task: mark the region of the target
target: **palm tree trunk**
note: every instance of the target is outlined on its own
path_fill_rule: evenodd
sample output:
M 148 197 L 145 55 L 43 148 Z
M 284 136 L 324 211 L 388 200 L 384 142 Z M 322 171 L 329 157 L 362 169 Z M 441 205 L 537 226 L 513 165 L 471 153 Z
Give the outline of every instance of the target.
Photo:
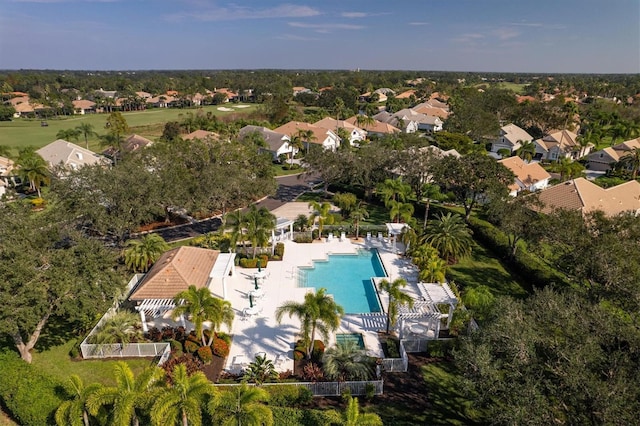
M 428 218 L 428 214 L 430 206 L 430 201 L 428 198 L 427 201 L 425 205 L 425 211 L 423 224 L 423 228 L 426 228 Z
M 187 414 L 185 410 L 182 410 L 182 422 L 183 426 L 188 426 L 188 421 Z
M 83 410 L 83 420 L 84 426 L 90 426 L 88 414 L 86 410 Z
M 315 321 L 313 327 L 312 325 L 312 330 L 311 332 L 309 345 L 307 349 L 307 359 L 311 359 L 311 356 L 313 348 L 315 337 L 315 328 L 316 330 Z

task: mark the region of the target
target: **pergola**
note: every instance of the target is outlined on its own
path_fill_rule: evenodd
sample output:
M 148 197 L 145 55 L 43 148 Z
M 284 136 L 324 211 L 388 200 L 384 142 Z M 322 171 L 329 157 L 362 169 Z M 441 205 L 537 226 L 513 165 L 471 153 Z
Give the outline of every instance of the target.
M 220 253 L 218 256 L 209 276 L 209 288 L 211 288 L 212 283 L 221 281 L 223 293 L 223 299 L 227 300 L 227 277 L 231 275 L 235 275 L 235 261 L 236 253 Z
M 408 327 L 410 333 L 419 330 L 418 335 L 430 336 L 427 338 L 437 338 L 440 330 L 440 323 L 442 319 L 447 318 L 445 329 L 449 328 L 454 310 L 457 304 L 457 299 L 447 284 L 429 283 L 418 283 L 418 288 L 423 300 L 415 301 L 413 308 L 403 307 L 399 308 L 400 332 L 403 339 L 405 331 Z M 448 304 L 450 309 L 447 314 L 441 313 L 437 305 Z
M 275 229 L 271 232 L 271 240 L 274 245 L 276 241 L 282 241 L 292 239 L 293 235 L 293 227 L 294 221 L 286 218 L 277 218 L 276 225 Z M 276 237 L 276 230 L 279 233 Z
M 401 235 L 405 228 L 410 228 L 408 224 L 404 223 L 386 223 L 387 232 L 390 238 L 392 245 L 392 251 L 395 252 L 396 248 L 397 236 Z
M 452 316 L 458 302 L 457 298 L 449 287 L 447 283 L 418 283 L 418 288 L 426 303 L 432 305 L 437 309 L 438 304 L 439 305 L 445 304 L 449 306 L 448 314 L 441 314 L 440 318 L 446 318 L 447 320 L 446 328 L 448 329 L 452 320 Z

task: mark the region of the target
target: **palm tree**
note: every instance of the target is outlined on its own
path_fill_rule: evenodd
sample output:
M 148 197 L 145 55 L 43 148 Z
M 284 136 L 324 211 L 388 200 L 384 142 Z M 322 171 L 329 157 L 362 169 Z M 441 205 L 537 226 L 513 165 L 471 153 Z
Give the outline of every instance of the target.
M 633 179 L 637 179 L 636 178 L 640 169 L 640 148 L 635 148 L 626 154 L 618 161 L 619 165 L 631 170 Z
M 423 224 L 423 228 L 425 228 L 427 223 L 430 206 L 431 201 L 434 200 L 438 201 L 443 199 L 446 196 L 440 192 L 440 188 L 438 185 L 430 183 L 426 183 L 421 186 L 421 191 L 425 205 L 425 211 Z
M 202 425 L 202 406 L 207 402 L 213 405 L 217 404 L 218 393 L 216 389 L 200 370 L 189 376 L 185 364 L 177 364 L 173 371 L 170 386 L 162 391 L 156 399 L 151 408 L 151 419 L 154 425 L 163 426 L 167 425 L 198 426 Z
M 81 135 L 81 133 L 77 128 L 74 128 L 70 129 L 62 129 L 57 132 L 56 137 L 58 139 L 62 139 L 68 141 L 74 140 L 77 141 Z
M 356 206 L 356 207 L 352 209 L 349 216 L 353 221 L 355 228 L 355 237 L 357 241 L 359 234 L 359 228 L 360 222 L 368 218 L 369 217 L 369 213 L 364 206 L 361 200 Z
M 243 376 L 243 382 L 255 383 L 258 385 L 271 381 L 277 381 L 279 377 L 279 374 L 276 370 L 272 360 L 267 359 L 266 354 L 262 355 L 256 355 L 254 360 L 248 367 Z
M 367 126 L 371 126 L 376 123 L 375 122 L 376 120 L 372 117 L 369 116 L 365 114 L 357 114 L 355 122 L 357 127 L 363 128 L 364 130 Z
M 307 345 L 307 358 L 311 359 L 316 330 L 326 339 L 328 339 L 329 333 L 335 331 L 339 327 L 341 318 L 344 313 L 342 306 L 336 304 L 333 298 L 326 294 L 326 288 L 321 288 L 314 293 L 309 293 L 305 294 L 304 302 L 288 301 L 276 309 L 276 319 L 279 324 L 284 314 L 288 314 L 290 318 L 294 316 L 298 317 L 301 323 L 303 338 Z
M 299 230 L 300 232 L 304 232 L 307 228 L 309 224 L 309 219 L 306 215 L 302 214 L 301 214 L 296 217 L 293 226 L 295 230 Z
M 307 205 L 314 210 L 310 217 L 310 221 L 314 224 L 317 218 L 318 224 L 319 236 L 321 239 L 324 224 L 331 224 L 333 221 L 333 217 L 330 212 L 331 208 L 331 204 L 328 202 L 324 202 L 320 203 L 317 201 L 312 201 Z
M 55 413 L 55 421 L 58 426 L 90 426 L 89 414 L 86 408 L 87 397 L 101 387 L 96 382 L 85 387 L 82 380 L 78 375 L 73 374 L 64 385 L 64 390 L 68 397 L 72 398 L 65 401 L 59 406 Z
M 41 198 L 41 193 L 40 189 L 42 185 L 48 185 L 50 182 L 50 172 L 46 161 L 38 154 L 34 150 L 26 149 L 21 151 L 16 162 L 18 168 L 17 175 L 24 181 L 28 181 L 30 185 L 30 189 L 37 192 L 39 198 Z
M 206 286 L 199 289 L 192 285 L 187 289 L 177 294 L 174 298 L 174 302 L 176 306 L 173 311 L 173 318 L 176 319 L 185 314 L 194 325 L 196 337 L 202 340 L 202 345 L 207 345 L 203 332 L 203 323 L 210 320 L 215 329 L 224 323 L 230 328 L 232 323 L 234 315 L 233 311 L 229 302 L 212 296 L 210 291 Z M 210 341 L 214 337 L 211 332 Z
M 249 211 L 244 215 L 243 220 L 247 239 L 251 242 L 253 249 L 253 257 L 256 257 L 258 247 L 262 247 L 266 246 L 271 235 L 271 231 L 276 227 L 276 219 L 274 215 L 269 212 L 269 210 L 264 207 L 257 209 L 255 205 L 251 205 Z
M 369 413 L 361 414 L 359 410 L 359 405 L 358 398 L 353 398 L 349 395 L 347 402 L 347 407 L 343 416 L 344 424 L 346 426 L 383 426 L 383 423 L 380 417 L 374 413 Z
M 387 309 L 387 323 L 386 332 L 389 333 L 391 326 L 395 326 L 398 314 L 398 310 L 400 306 L 407 305 L 411 308 L 413 307 L 413 298 L 401 290 L 408 284 L 404 278 L 398 278 L 391 282 L 385 279 L 381 281 L 379 285 L 381 290 L 387 293 L 389 299 Z
M 98 136 L 98 135 L 94 130 L 93 125 L 92 125 L 88 123 L 80 123 L 76 128 L 80 133 L 84 137 L 86 150 L 87 149 L 89 148 L 88 142 L 88 138 L 91 136 Z
M 263 403 L 269 399 L 269 393 L 265 390 L 259 387 L 250 387 L 243 383 L 241 386 L 234 387 L 229 391 L 222 392 L 219 404 L 209 404 L 209 410 L 216 424 L 227 426 L 269 426 L 273 425 L 273 415 L 269 407 Z
M 401 219 L 405 222 L 410 221 L 413 215 L 414 211 L 414 205 L 411 203 L 407 203 L 399 201 L 391 201 L 390 204 L 390 212 L 389 210 L 390 219 L 395 221 L 397 224 Z
M 165 372 L 158 367 L 147 368 L 136 378 L 126 362 L 116 362 L 115 373 L 116 386 L 112 387 L 101 386 L 89 395 L 87 399 L 87 407 L 91 415 L 97 415 L 101 408 L 105 406 L 110 406 L 110 425 L 119 426 L 139 426 L 138 410 L 146 410 L 154 400 Z
M 307 150 L 306 150 L 308 155 L 308 153 L 311 142 L 316 140 L 316 138 L 312 130 L 309 129 L 305 130 L 298 130 L 297 135 L 301 141 L 302 141 L 306 142 Z
M 530 141 L 526 141 L 516 150 L 516 154 L 524 161 L 528 162 L 532 161 L 533 157 L 535 156 L 536 146 L 534 142 Z
M 157 234 L 152 233 L 143 236 L 140 240 L 131 240 L 127 241 L 123 253 L 126 266 L 134 272 L 147 272 L 156 260 L 165 252 L 169 250 L 169 246 L 161 236 Z
M 230 244 L 233 248 L 235 253 L 237 249 L 237 243 L 239 239 L 242 239 L 242 242 L 245 253 L 246 253 L 246 240 L 244 237 L 245 228 L 244 230 L 244 218 L 243 214 L 241 210 L 236 210 L 229 213 L 225 216 L 225 220 L 226 224 L 230 226 Z
M 422 268 L 420 268 L 419 278 L 423 281 L 433 283 L 437 282 L 440 283 L 445 282 L 446 278 L 446 271 L 447 265 L 445 261 L 437 256 L 432 256 L 425 262 Z
M 323 355 L 323 369 L 326 376 L 332 380 L 342 381 L 355 380 L 369 380 L 373 375 L 373 370 L 371 367 L 371 363 L 365 351 L 359 348 L 355 342 L 349 341 L 339 344 L 327 350 Z
M 290 164 L 292 167 L 295 153 L 295 151 L 299 152 L 304 149 L 304 143 L 298 131 L 298 134 L 296 134 L 291 136 L 289 144 L 292 150 L 290 156 Z
M 405 183 L 400 179 L 387 179 L 377 186 L 376 190 L 378 194 L 383 200 L 386 207 L 389 208 L 392 202 L 398 201 L 405 202 L 412 196 L 412 190 L 410 185 Z
M 460 215 L 449 213 L 442 215 L 437 219 L 429 221 L 424 237 L 424 241 L 432 245 L 439 253 L 441 257 L 450 263 L 455 263 L 456 260 L 465 257 L 471 253 L 473 241 L 471 236 L 471 232 Z
M 124 346 L 131 342 L 137 341 L 143 337 L 141 319 L 137 314 L 129 311 L 118 311 L 117 313 L 106 320 L 88 339 L 89 343 L 100 345 L 107 345 L 119 343 Z

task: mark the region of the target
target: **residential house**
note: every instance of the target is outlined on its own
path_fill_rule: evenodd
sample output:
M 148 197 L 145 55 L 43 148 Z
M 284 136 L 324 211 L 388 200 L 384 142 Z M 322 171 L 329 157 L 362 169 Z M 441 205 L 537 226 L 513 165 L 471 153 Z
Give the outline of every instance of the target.
M 416 90 L 410 89 L 411 90 L 407 90 L 395 96 L 396 99 L 409 99 L 413 96 L 415 97 Z
M 278 161 L 282 155 L 291 158 L 296 155 L 298 149 L 291 146 L 290 143 L 290 136 L 280 132 L 274 131 L 262 126 L 249 125 L 240 129 L 238 137 L 241 141 L 254 133 L 258 134 L 265 142 L 268 147 L 259 149 L 263 152 L 266 151 L 271 154 L 273 161 Z
M 154 142 L 137 134 L 133 134 L 125 139 L 122 144 L 122 151 L 130 153 L 135 151 L 149 146 L 153 144 Z M 119 159 L 121 155 L 119 151 L 116 147 L 110 147 L 102 152 L 103 155 L 113 160 L 115 159 Z
M 533 141 L 533 137 L 524 130 L 514 124 L 509 124 L 502 127 L 500 131 L 500 135 L 498 139 L 492 142 L 491 148 L 491 152 L 498 153 L 499 150 L 504 149 L 508 150 L 510 154 L 519 149 L 524 143 Z
M 536 148 L 535 158 L 545 160 L 556 161 L 562 158 L 568 158 L 576 160 L 589 154 L 593 148 L 593 144 L 589 144 L 582 147 L 576 134 L 567 130 L 560 130 L 552 133 L 540 139 L 534 141 Z
M 113 90 L 114 91 L 106 91 L 101 88 L 99 89 L 94 91 L 96 94 L 102 97 L 107 98 L 116 98 L 117 94 L 117 91 Z
M 236 102 L 240 99 L 238 93 L 234 92 L 227 88 L 221 88 L 213 91 L 216 93 L 218 93 L 226 95 L 226 101 L 224 102 Z
M 393 115 L 401 120 L 409 120 L 415 122 L 418 130 L 433 132 L 441 131 L 443 127 L 443 121 L 437 116 L 418 112 L 413 109 L 403 109 L 393 114 Z
M 15 113 L 13 115 L 14 118 L 18 118 L 24 116 L 34 116 L 37 112 L 46 108 L 45 106 L 39 103 L 32 101 L 27 94 L 27 96 L 14 97 L 7 102 L 15 109 Z
M 142 91 L 138 91 L 134 93 L 140 98 L 145 99 L 145 100 L 154 97 L 150 93 Z
M 86 165 L 105 164 L 105 158 L 89 150 L 62 139 L 59 139 L 35 151 L 52 167 L 61 166 L 74 170 Z
M 92 101 L 88 100 L 80 99 L 82 100 L 77 100 L 71 101 L 74 109 L 74 114 L 82 115 L 96 112 L 96 103 Z
M 405 133 L 415 133 L 418 129 L 418 123 L 413 115 L 409 116 L 397 113 L 393 114 L 389 112 L 385 111 L 381 111 L 373 116 L 373 118 L 380 122 L 389 124 L 401 130 Z
M 338 134 L 338 129 L 342 128 L 346 130 L 349 135 L 349 143 L 353 146 L 366 139 L 367 132 L 364 130 L 344 120 L 337 120 L 330 117 L 326 117 L 318 121 L 313 125 L 329 129 L 335 129 L 334 133 Z
M 176 99 L 172 96 L 164 95 L 159 96 L 145 99 L 145 102 L 149 105 L 158 108 L 165 108 L 169 107 L 171 103 L 175 102 Z
M 517 156 L 501 159 L 499 162 L 513 172 L 516 178 L 514 183 L 509 186 L 510 191 L 510 195 L 515 196 L 521 191 L 526 190 L 532 192 L 544 189 L 548 186 L 551 175 L 542 167 L 536 162 L 527 163 Z
M 12 171 L 14 167 L 14 162 L 8 158 L 0 156 L 0 198 L 6 193 L 6 188 L 9 187 L 9 182 Z
M 183 135 L 182 138 L 184 140 L 189 140 L 198 139 L 203 140 L 216 141 L 220 140 L 220 135 L 214 132 L 200 129 L 192 132 L 186 135 Z
M 336 133 L 332 130 L 327 128 L 314 125 L 309 123 L 295 121 L 291 121 L 273 130 L 276 132 L 287 135 L 288 135 L 292 138 L 300 132 L 311 131 L 312 137 L 308 140 L 303 140 L 306 149 L 308 149 L 311 144 L 319 145 L 326 150 L 336 150 L 340 144 L 340 140 Z
M 557 209 L 575 210 L 580 211 L 583 215 L 595 211 L 601 211 L 607 216 L 611 217 L 621 213 L 630 212 L 636 215 L 640 214 L 640 182 L 634 180 L 609 188 L 603 188 L 583 178 L 577 178 L 548 188 L 540 192 L 539 199 L 543 204 L 542 213 L 549 213 Z
M 397 133 L 401 132 L 401 130 L 388 123 L 384 123 L 374 119 L 374 123 L 364 126 L 360 127 L 367 132 L 367 135 L 373 135 L 382 136 L 390 134 Z M 358 120 L 357 116 L 353 116 L 346 119 L 348 123 L 358 126 Z
M 594 152 L 588 155 L 588 162 L 587 167 L 589 170 L 600 171 L 607 171 L 611 169 L 613 164 L 619 161 L 623 157 L 635 149 L 640 149 L 640 138 L 636 138 L 613 146 L 605 148 L 602 150 Z
M 166 252 L 156 261 L 147 273 L 132 290 L 128 299 L 136 304 L 136 308 L 140 313 L 143 325 L 146 329 L 146 316 L 159 316 L 174 307 L 173 298 L 178 294 L 193 285 L 197 288 L 208 288 L 212 293 L 224 299 L 227 297 L 227 277 L 235 274 L 235 268 L 234 263 L 235 253 L 221 253 L 220 251 L 188 246 L 182 246 Z
M 299 86 L 295 86 L 291 89 L 293 89 L 293 95 L 294 97 L 299 94 L 302 93 L 307 93 L 311 92 L 311 90 L 305 87 Z

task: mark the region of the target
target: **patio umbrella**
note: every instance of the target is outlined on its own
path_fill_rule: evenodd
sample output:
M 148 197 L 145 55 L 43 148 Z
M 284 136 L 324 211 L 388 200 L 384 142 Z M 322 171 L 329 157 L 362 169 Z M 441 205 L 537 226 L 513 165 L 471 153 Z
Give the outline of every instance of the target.
M 251 294 L 249 294 L 250 308 L 253 308 L 253 295 Z
M 258 290 L 259 286 L 258 288 L 258 280 L 257 276 L 254 276 L 255 290 Z
M 258 272 L 262 271 L 261 270 L 261 259 L 258 259 L 257 264 Z

